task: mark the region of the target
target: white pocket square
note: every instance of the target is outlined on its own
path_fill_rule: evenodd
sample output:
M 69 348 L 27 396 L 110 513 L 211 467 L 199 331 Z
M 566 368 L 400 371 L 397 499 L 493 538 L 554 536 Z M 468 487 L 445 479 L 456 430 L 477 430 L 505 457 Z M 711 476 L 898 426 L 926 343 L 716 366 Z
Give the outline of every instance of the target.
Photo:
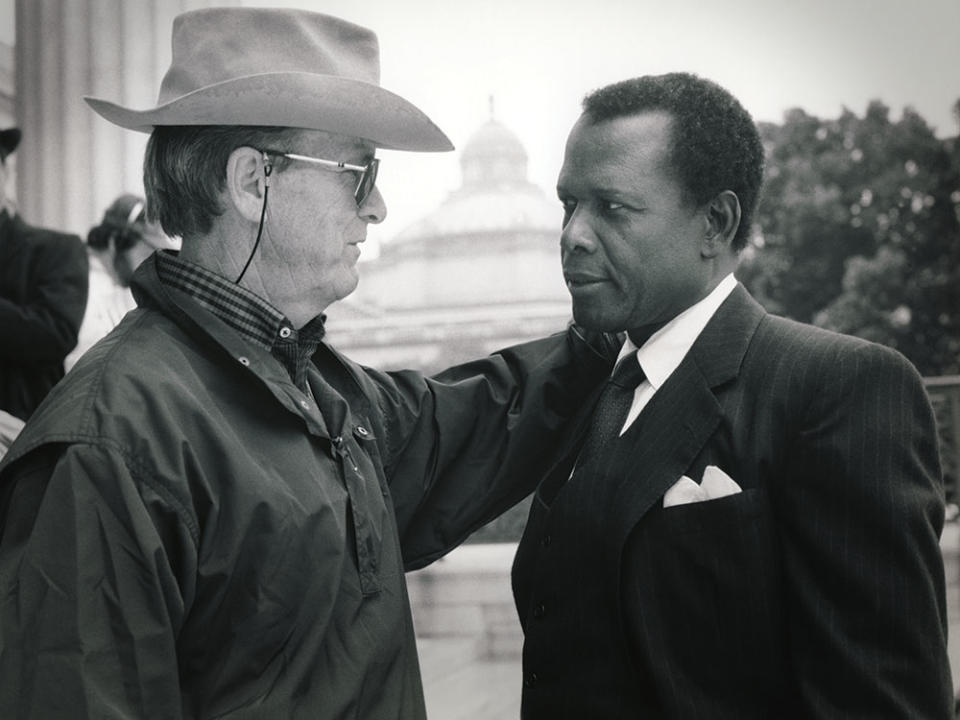
M 722 470 L 718 466 L 709 465 L 704 470 L 702 481 L 698 484 L 687 476 L 683 476 L 663 495 L 663 508 L 679 505 L 705 501 L 739 493 L 741 492 L 740 486 Z

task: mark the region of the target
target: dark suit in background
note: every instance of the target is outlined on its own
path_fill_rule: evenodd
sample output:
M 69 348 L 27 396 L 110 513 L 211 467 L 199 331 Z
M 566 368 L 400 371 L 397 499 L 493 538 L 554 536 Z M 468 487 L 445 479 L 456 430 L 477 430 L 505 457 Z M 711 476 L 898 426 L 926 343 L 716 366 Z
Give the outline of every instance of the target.
M 0 214 L 0 408 L 25 421 L 50 390 L 64 375 L 63 360 L 75 345 L 86 305 L 88 288 L 88 262 L 84 243 L 76 236 L 31 226 L 4 210 Z
M 621 436 L 570 475 L 594 408 L 589 403 L 567 443 L 571 451 L 548 475 L 537 492 L 512 571 L 515 597 L 525 636 L 522 716 L 526 720 L 680 718 L 944 718 L 952 718 L 952 682 L 947 654 L 944 573 L 938 542 L 945 514 L 934 420 L 920 378 L 906 359 L 888 348 L 769 315 L 738 284 L 713 314 L 680 362 Z M 562 242 L 564 268 L 579 325 L 609 331 L 627 331 L 637 347 L 709 294 L 733 269 L 746 237 L 761 178 L 762 150 L 750 117 L 726 91 L 691 75 L 673 74 L 618 83 L 585 99 L 583 115 L 571 134 L 557 189 L 566 209 Z M 665 508 L 664 495 L 684 475 L 699 483 L 708 466 L 716 466 L 740 487 L 734 494 Z

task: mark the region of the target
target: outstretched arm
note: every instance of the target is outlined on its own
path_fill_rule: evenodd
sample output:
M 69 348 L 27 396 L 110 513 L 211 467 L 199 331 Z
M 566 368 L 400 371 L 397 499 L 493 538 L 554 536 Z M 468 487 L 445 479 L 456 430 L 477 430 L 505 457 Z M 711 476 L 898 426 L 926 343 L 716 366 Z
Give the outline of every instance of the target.
M 506 510 L 530 493 L 559 451 L 564 429 L 588 394 L 608 376 L 619 348 L 614 337 L 594 336 L 586 338 L 572 325 L 566 332 L 503 350 L 483 359 L 447 370 L 430 379 L 411 373 L 395 373 L 385 380 L 391 392 L 381 392 L 381 407 L 388 420 L 387 474 L 398 522 L 406 570 L 422 567 L 457 546 L 472 532 Z

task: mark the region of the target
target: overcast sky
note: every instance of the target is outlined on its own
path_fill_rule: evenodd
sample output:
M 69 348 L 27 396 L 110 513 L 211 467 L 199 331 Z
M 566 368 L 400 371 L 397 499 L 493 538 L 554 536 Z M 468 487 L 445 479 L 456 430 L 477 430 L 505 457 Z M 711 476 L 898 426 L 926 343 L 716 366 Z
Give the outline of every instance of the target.
M 821 117 L 837 117 L 844 106 L 861 116 L 871 98 L 886 102 L 897 119 L 905 105 L 912 105 L 943 136 L 958 134 L 950 107 L 960 96 L 960 0 L 669 0 L 657 3 L 637 0 L 243 0 L 245 5 L 297 6 L 337 15 L 374 29 L 380 37 L 383 85 L 415 102 L 461 147 L 489 116 L 488 97 L 494 96 L 495 118 L 513 130 L 526 146 L 530 160 L 530 178 L 552 197 L 566 134 L 578 115 L 580 98 L 593 88 L 631 76 L 677 70 L 692 71 L 715 80 L 737 95 L 756 119 L 779 122 L 785 109 L 796 106 Z M 457 156 L 382 152 L 381 185 L 391 215 L 372 237 L 389 238 L 436 205 L 460 183 Z M 0 40 L 12 42 L 12 0 L 0 0 Z
M 781 121 L 785 109 L 796 106 L 821 117 L 838 117 L 844 105 L 861 116 L 871 98 L 883 99 L 897 119 L 905 105 L 913 105 L 943 136 L 958 134 L 950 107 L 960 96 L 960 0 L 725 0 L 670 0 L 656 3 L 645 0 L 371 0 L 257 1 L 247 5 L 294 5 L 337 15 L 374 29 L 381 40 L 382 84 L 414 101 L 443 128 L 459 148 L 488 117 L 488 96 L 494 96 L 495 117 L 518 134 L 530 155 L 530 178 L 552 196 L 566 135 L 578 115 L 580 98 L 591 89 L 631 76 L 680 70 L 706 75 L 734 92 L 758 120 Z M 381 184 L 391 215 L 374 236 L 388 238 L 439 203 L 460 181 L 456 157 L 384 152 Z

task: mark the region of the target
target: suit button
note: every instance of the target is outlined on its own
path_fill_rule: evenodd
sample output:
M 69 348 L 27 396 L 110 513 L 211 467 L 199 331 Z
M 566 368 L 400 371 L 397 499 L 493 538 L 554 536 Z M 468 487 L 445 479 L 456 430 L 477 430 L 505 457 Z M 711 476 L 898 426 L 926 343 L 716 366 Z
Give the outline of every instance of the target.
M 533 610 L 533 614 L 534 618 L 540 618 L 544 617 L 546 610 L 544 603 L 540 603 L 535 606 Z
M 541 546 L 545 548 L 550 546 L 552 539 L 550 534 L 545 534 L 540 541 Z
M 529 688 L 535 687 L 538 679 L 536 673 L 531 672 L 525 675 L 523 682 L 524 687 Z

